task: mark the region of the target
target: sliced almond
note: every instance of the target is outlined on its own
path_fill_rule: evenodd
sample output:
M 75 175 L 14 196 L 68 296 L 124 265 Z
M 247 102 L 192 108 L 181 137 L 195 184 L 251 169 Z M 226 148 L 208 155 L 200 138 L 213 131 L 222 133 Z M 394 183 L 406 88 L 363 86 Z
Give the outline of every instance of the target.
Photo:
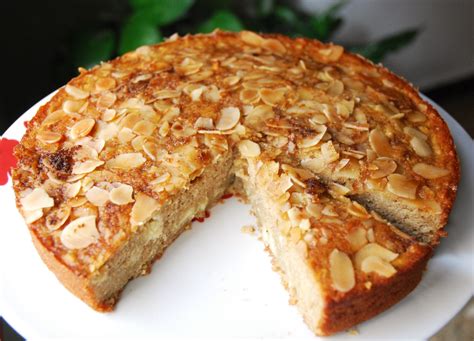
M 362 264 L 363 260 L 370 256 L 376 256 L 387 262 L 390 262 L 394 260 L 398 257 L 398 253 L 395 253 L 384 247 L 376 243 L 368 243 L 358 251 L 355 256 L 355 263 L 356 267 L 360 269 Z
M 243 157 L 256 157 L 260 155 L 260 146 L 256 143 L 252 141 L 248 140 L 241 140 L 238 146 L 240 152 Z
M 43 217 L 43 210 L 41 209 L 36 209 L 38 210 L 29 211 L 25 210 L 21 210 L 21 212 L 24 218 L 26 224 L 30 224 L 38 220 L 42 217 Z
M 120 184 L 118 187 L 114 188 L 110 191 L 110 201 L 115 204 L 118 205 L 124 205 L 130 203 L 134 201 L 132 197 L 133 191 L 133 187 L 129 185 L 125 184 Z
M 59 209 L 51 211 L 46 217 L 45 222 L 46 220 L 46 227 L 51 231 L 57 230 L 59 228 L 64 224 L 69 217 L 71 212 L 71 207 L 67 206 L 63 206 L 59 208 Z
M 131 212 L 131 216 L 130 220 L 132 225 L 143 225 L 147 220 L 151 218 L 154 213 L 159 207 L 159 202 L 151 197 L 143 193 L 137 193 L 134 205 Z
M 337 290 L 341 292 L 347 292 L 354 288 L 355 284 L 355 275 L 353 266 L 351 260 L 347 254 L 338 250 L 339 249 L 334 249 L 329 256 L 330 274 L 332 282 L 332 286 Z
M 109 200 L 109 192 L 99 187 L 95 186 L 86 191 L 86 195 L 85 195 L 89 202 L 96 206 L 104 206 Z
M 81 109 L 83 105 L 83 102 L 70 100 L 67 100 L 63 102 L 62 109 L 65 113 L 70 114 L 74 114 L 78 113 Z
M 65 91 L 71 96 L 77 99 L 86 99 L 88 96 L 89 98 L 89 92 L 83 90 L 77 87 L 76 87 L 69 84 L 65 86 Z
M 241 101 L 246 104 L 252 104 L 257 102 L 261 99 L 260 98 L 258 91 L 254 89 L 244 89 L 240 92 L 239 96 L 240 100 Z
M 107 160 L 106 167 L 113 168 L 127 170 L 139 167 L 146 162 L 146 158 L 140 153 L 125 153 L 116 156 L 108 161 Z
M 416 136 L 415 136 L 411 138 L 410 143 L 411 147 L 412 147 L 416 154 L 422 157 L 428 157 L 432 155 L 432 151 L 428 143 L 424 140 Z
M 373 169 L 370 169 L 370 178 L 375 179 L 383 178 L 393 173 L 397 168 L 397 164 L 393 159 L 385 157 L 380 157 L 372 161 L 371 165 Z
M 330 163 L 339 159 L 339 154 L 336 150 L 331 140 L 321 145 L 321 152 L 323 157 L 327 163 Z
M 147 120 L 139 120 L 133 127 L 133 132 L 139 135 L 148 136 L 152 135 L 155 129 L 156 129 L 156 125 L 151 122 Z
M 249 31 L 243 31 L 241 32 L 240 33 L 240 38 L 246 43 L 255 46 L 261 46 L 265 40 L 264 38 L 257 34 L 253 32 Z
M 143 145 L 143 150 L 152 160 L 156 160 L 156 156 L 157 156 L 159 151 L 159 147 L 155 142 L 151 141 L 146 141 Z
M 77 181 L 77 182 L 66 184 L 64 188 L 64 196 L 67 198 L 72 198 L 76 197 L 79 193 L 81 189 L 82 186 L 81 181 Z
M 221 114 L 219 119 L 216 124 L 216 128 L 221 131 L 228 130 L 232 129 L 239 122 L 240 118 L 240 112 L 239 108 L 235 107 L 226 107 L 221 110 Z
M 98 167 L 104 164 L 104 161 L 98 160 L 86 160 L 82 162 L 76 162 L 73 167 L 72 172 L 72 174 L 77 174 L 77 175 L 81 174 L 85 174 L 89 173 L 93 171 Z
M 117 115 L 117 111 L 114 109 L 107 108 L 109 109 L 105 109 L 102 115 L 102 120 L 106 122 L 112 121 L 116 116 Z
M 104 91 L 109 90 L 115 88 L 116 84 L 116 80 L 114 78 L 110 77 L 104 77 L 106 78 L 102 78 L 98 79 L 95 85 L 96 90 L 99 91 Z
M 383 277 L 387 278 L 393 276 L 397 272 L 395 268 L 389 263 L 377 256 L 368 256 L 362 261 L 361 266 L 361 270 L 366 273 L 374 272 Z
M 36 188 L 29 193 L 29 194 L 24 197 L 20 199 L 20 203 L 23 209 L 27 211 L 34 211 L 40 209 L 54 206 L 54 201 L 43 188 Z
M 441 168 L 431 165 L 423 163 L 417 163 L 412 168 L 415 173 L 427 179 L 434 179 L 446 176 L 450 173 L 449 170 Z
M 348 213 L 359 218 L 367 219 L 370 218 L 370 215 L 364 207 L 358 203 L 354 201 L 347 207 L 347 209 Z
M 166 99 L 179 97 L 181 94 L 181 92 L 177 90 L 165 90 L 156 91 L 154 95 L 155 99 Z
M 72 139 L 76 139 L 87 136 L 92 130 L 95 124 L 95 120 L 91 118 L 87 118 L 82 120 L 81 120 L 74 124 L 71 128 L 70 132 L 70 136 Z
M 66 248 L 73 249 L 81 249 L 86 247 L 98 241 L 99 237 L 99 233 L 96 227 L 96 216 L 91 215 L 89 216 L 84 216 L 76 219 L 69 223 L 63 230 L 61 234 L 60 239 L 63 244 Z
M 282 54 L 286 53 L 286 49 L 285 47 L 279 40 L 275 39 L 265 39 L 261 45 L 264 48 L 268 50 L 277 54 Z
M 214 126 L 212 118 L 204 117 L 199 117 L 196 121 L 194 125 L 195 128 L 198 129 L 202 129 L 209 130 L 214 129 Z
M 380 130 L 378 129 L 373 129 L 369 134 L 369 142 L 372 149 L 380 156 L 384 156 L 388 157 L 392 156 L 393 150 L 386 135 Z
M 285 88 L 277 89 L 267 89 L 263 88 L 265 89 L 260 89 L 258 92 L 260 96 L 260 97 L 264 103 L 271 106 L 275 106 L 282 102 L 283 101 L 285 97 L 286 90 Z
M 62 136 L 60 133 L 53 132 L 45 130 L 41 130 L 37 133 L 36 137 L 39 141 L 46 144 L 50 144 L 55 143 L 61 140 Z
M 392 193 L 398 196 L 409 199 L 416 199 L 416 193 L 418 184 L 414 180 L 409 180 L 406 176 L 399 174 L 392 174 L 387 177 L 388 181 L 387 190 Z
M 97 101 L 97 107 L 100 108 L 104 109 L 109 108 L 115 103 L 117 99 L 117 95 L 115 93 L 109 92 L 104 92 L 99 98 Z
M 360 227 L 359 227 L 347 235 L 346 238 L 349 242 L 351 246 L 354 251 L 358 251 L 360 249 L 368 243 L 367 238 L 367 233 L 365 229 Z

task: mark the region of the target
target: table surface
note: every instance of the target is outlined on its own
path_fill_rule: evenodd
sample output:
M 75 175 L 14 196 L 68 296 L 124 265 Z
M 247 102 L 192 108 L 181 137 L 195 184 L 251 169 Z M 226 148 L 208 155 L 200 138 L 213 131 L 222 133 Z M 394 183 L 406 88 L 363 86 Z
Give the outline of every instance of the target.
M 461 124 L 471 137 L 474 137 L 474 77 L 466 80 L 425 93 L 427 96 L 439 104 Z M 472 299 L 466 305 L 460 313 L 436 334 L 429 341 L 449 341 L 453 340 L 462 341 L 469 341 L 474 340 L 474 299 Z M 23 340 L 23 338 L 14 331 L 4 320 L 0 318 L 0 340 L 10 341 Z

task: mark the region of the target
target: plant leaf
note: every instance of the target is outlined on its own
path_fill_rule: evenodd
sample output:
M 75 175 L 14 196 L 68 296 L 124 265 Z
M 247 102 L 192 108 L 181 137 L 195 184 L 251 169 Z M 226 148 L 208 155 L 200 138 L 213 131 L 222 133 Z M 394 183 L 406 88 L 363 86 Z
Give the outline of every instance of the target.
M 198 32 L 207 33 L 211 32 L 217 28 L 227 31 L 239 31 L 243 29 L 243 26 L 239 18 L 231 12 L 226 10 L 222 10 L 214 13 L 211 18 L 202 23 L 198 28 Z
M 135 49 L 140 46 L 154 44 L 159 42 L 163 39 L 161 33 L 154 23 L 150 21 L 148 13 L 140 11 L 132 15 L 126 22 L 122 29 L 119 45 L 119 53 L 122 54 Z
M 98 64 L 102 61 L 108 60 L 112 57 L 115 45 L 115 33 L 111 30 L 108 29 L 95 32 L 88 32 L 78 37 L 73 47 L 73 63 L 75 67 L 80 67 L 90 68 Z
M 195 0 L 130 0 L 130 4 L 133 9 L 138 12 L 142 12 L 147 13 L 147 16 L 149 16 L 149 20 L 156 25 L 161 26 L 169 24 L 179 19 L 184 16 L 189 9 L 193 4 Z
M 347 4 L 347 0 L 342 0 L 337 2 L 331 6 L 321 13 L 314 16 L 311 21 L 312 28 L 314 33 L 313 37 L 323 41 L 327 41 L 335 31 L 339 28 L 343 21 L 341 17 L 337 17 L 337 13 Z
M 393 52 L 407 45 L 413 41 L 416 37 L 419 31 L 418 29 L 410 29 L 391 35 L 380 40 L 376 42 L 363 45 L 355 46 L 349 49 L 353 52 L 358 53 L 376 63 L 380 62 L 388 53 Z

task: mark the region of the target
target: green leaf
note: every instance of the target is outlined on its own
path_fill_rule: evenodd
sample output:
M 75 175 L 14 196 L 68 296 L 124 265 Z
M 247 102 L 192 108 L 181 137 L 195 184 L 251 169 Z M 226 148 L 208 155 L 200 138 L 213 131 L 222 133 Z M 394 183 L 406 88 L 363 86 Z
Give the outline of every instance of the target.
M 408 29 L 410 30 L 403 31 L 384 38 L 376 42 L 363 45 L 355 46 L 350 49 L 353 52 L 358 53 L 371 60 L 375 63 L 380 62 L 388 53 L 393 52 L 411 43 L 416 37 L 418 33 L 419 29 Z
M 262 16 L 263 17 L 270 15 L 273 9 L 274 5 L 274 0 L 258 0 L 257 3 L 257 7 L 258 15 Z
M 337 13 L 341 10 L 341 8 L 347 4 L 347 0 L 339 1 L 321 13 L 314 16 L 311 21 L 312 28 L 314 33 L 313 37 L 323 41 L 327 41 L 335 31 L 339 28 L 343 21 L 341 17 L 337 17 Z
M 210 18 L 200 25 L 197 30 L 202 33 L 207 33 L 211 32 L 217 28 L 227 31 L 239 31 L 243 29 L 243 26 L 239 18 L 229 11 L 225 10 L 221 10 L 214 13 L 211 18 Z
M 115 44 L 115 33 L 111 30 L 102 30 L 95 32 L 88 32 L 78 37 L 73 46 L 72 51 L 73 56 L 72 58 L 74 66 L 77 67 L 81 66 L 86 68 L 90 68 L 98 64 L 102 61 L 109 60 L 112 56 Z
M 277 6 L 275 9 L 274 14 L 276 18 L 283 22 L 287 24 L 293 25 L 298 22 L 298 17 L 296 13 L 290 8 L 286 6 Z
M 195 0 L 130 0 L 131 7 L 136 11 L 146 13 L 150 21 L 159 26 L 167 25 L 174 22 L 184 16 L 189 9 L 193 4 Z
M 126 22 L 122 29 L 119 45 L 119 53 L 122 54 L 135 49 L 140 46 L 154 44 L 159 42 L 163 39 L 160 30 L 156 26 L 156 24 L 150 21 L 148 13 L 141 11 L 131 16 Z

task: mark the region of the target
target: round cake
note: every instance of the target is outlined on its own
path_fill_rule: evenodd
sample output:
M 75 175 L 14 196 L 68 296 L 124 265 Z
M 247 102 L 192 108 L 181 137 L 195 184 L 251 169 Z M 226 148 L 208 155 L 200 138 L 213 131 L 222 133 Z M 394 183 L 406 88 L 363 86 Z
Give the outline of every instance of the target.
M 301 38 L 293 39 L 279 35 L 260 35 L 249 31 L 226 33 L 217 31 L 208 35 L 173 36 L 161 44 L 143 47 L 88 70 L 80 69 L 80 75 L 61 88 L 30 122 L 26 134 L 14 152 L 19 162 L 12 176 L 17 204 L 30 230 L 33 242 L 46 265 L 71 292 L 98 311 L 111 311 L 127 281 L 148 272 L 152 263 L 191 223 L 230 191 L 251 203 L 264 242 L 275 261 L 292 298 L 310 329 L 320 336 L 341 331 L 374 316 L 404 298 L 419 282 L 428 260 L 442 236 L 455 197 L 459 176 L 459 166 L 452 138 L 444 121 L 413 87 L 384 68 L 346 51 L 341 46 Z

